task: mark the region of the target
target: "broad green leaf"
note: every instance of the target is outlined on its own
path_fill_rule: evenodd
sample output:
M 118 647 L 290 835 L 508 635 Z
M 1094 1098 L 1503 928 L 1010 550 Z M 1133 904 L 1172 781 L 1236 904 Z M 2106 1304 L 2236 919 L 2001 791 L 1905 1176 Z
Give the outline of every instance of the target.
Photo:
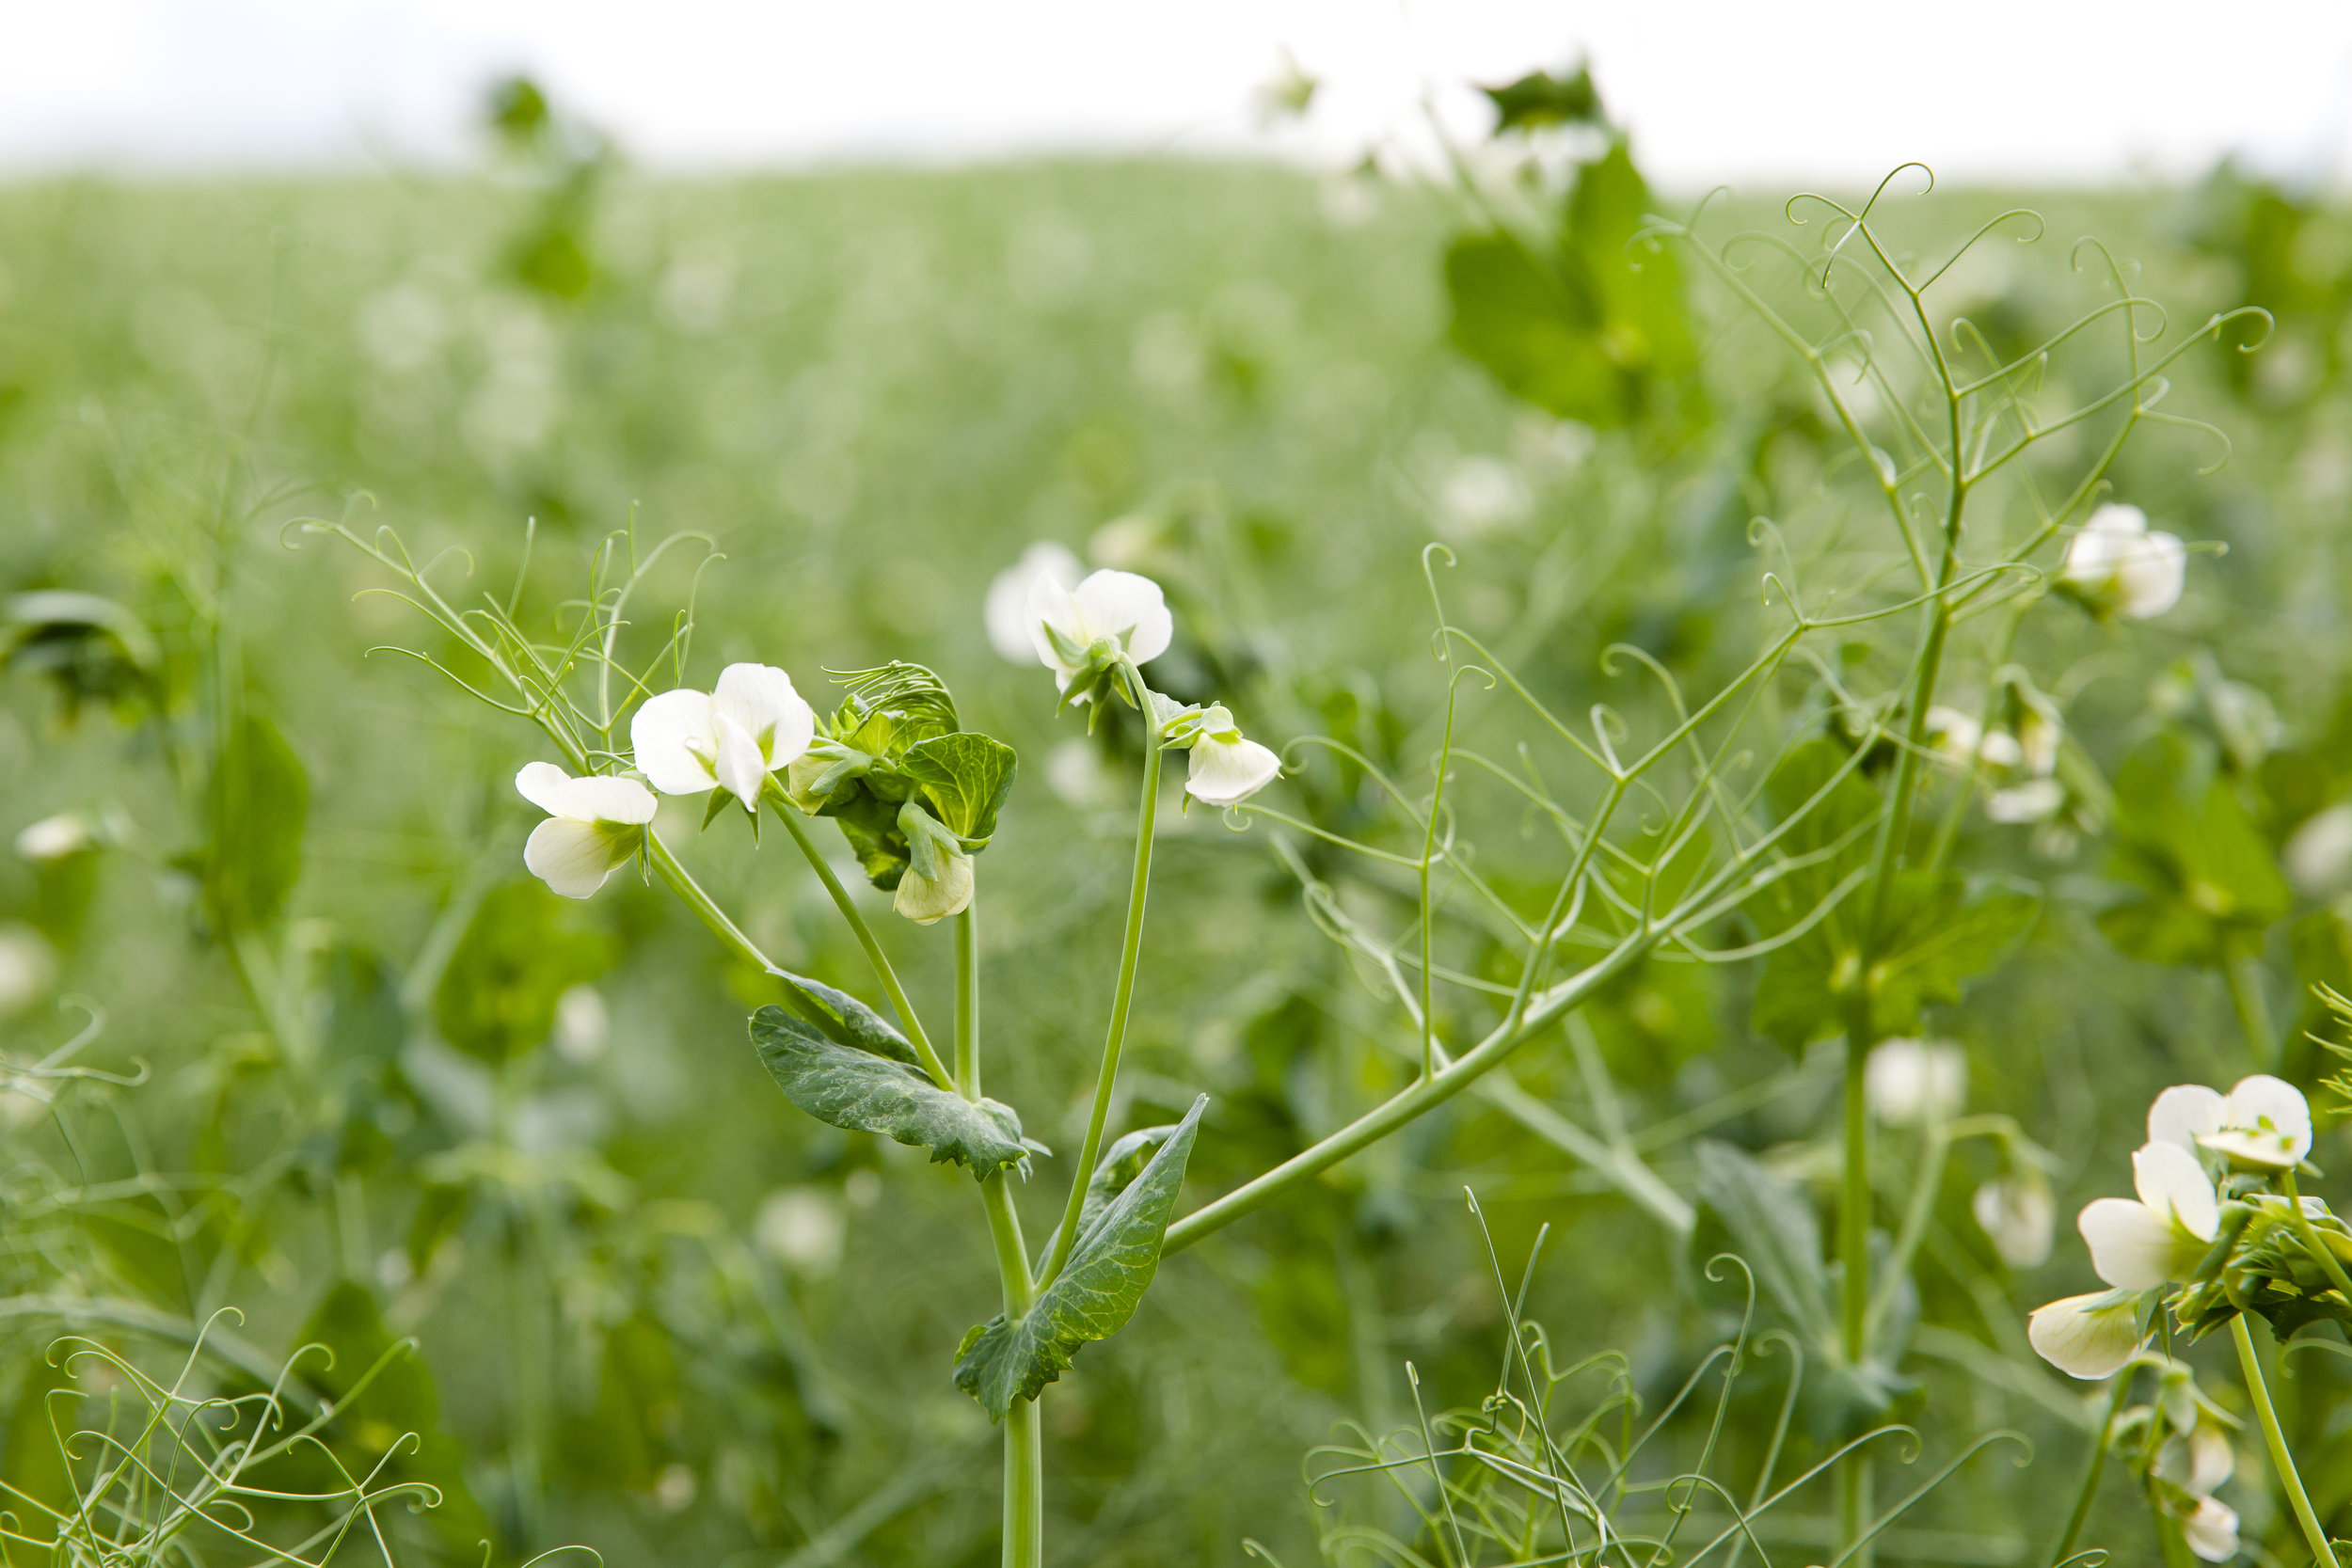
M 2210 747 L 2200 747 L 2178 732 L 2166 732 L 2137 749 L 2118 770 L 2115 781 L 2116 845 L 2109 872 L 2134 888 L 2134 895 L 2102 912 L 2097 923 L 2109 941 L 2129 957 L 2154 963 L 2218 965 L 2288 913 L 2293 900 L 2266 843 L 2230 782 L 2217 772 Z
M 280 912 L 300 874 L 309 790 L 304 768 L 270 720 L 248 714 L 216 757 L 207 794 L 212 834 L 203 860 L 206 890 L 213 913 L 228 931 L 251 931 L 270 926 Z
M 441 1034 L 450 1044 L 480 1059 L 496 1063 L 536 1048 L 551 1032 L 560 997 L 570 987 L 595 979 L 617 961 L 618 947 L 606 933 L 578 925 L 579 913 L 534 880 L 519 880 L 493 889 L 475 911 L 436 990 L 436 1016 Z
M 955 1385 L 974 1397 L 995 1421 L 1003 1418 L 1015 1401 L 1030 1399 L 1066 1370 L 1079 1346 L 1108 1338 L 1128 1323 L 1155 1273 L 1166 1230 L 1207 1099 L 1202 1095 L 1134 1180 L 1081 1228 L 1065 1267 L 1018 1323 L 1009 1323 L 1001 1315 L 965 1334 L 954 1370 Z
M 1089 1175 L 1078 1222 L 1078 1232 L 1082 1237 L 1091 1231 L 1110 1203 L 1137 1179 L 1158 1149 L 1181 1131 L 1181 1122 L 1133 1131 L 1117 1139 L 1100 1157 L 1093 1172 Z M 1050 1255 L 1058 1242 L 1058 1226 L 1041 1246 L 1041 1253 Z
M 1558 77 L 1548 71 L 1534 71 L 1504 86 L 1480 87 L 1498 111 L 1497 132 L 1577 124 L 1588 125 L 1602 123 L 1601 105 L 1588 68 L 1580 64 L 1572 73 Z
M 474 1556 L 491 1529 L 486 1516 L 467 1487 L 464 1448 L 442 1425 L 437 1386 L 413 1340 L 395 1340 L 385 1326 L 373 1291 L 347 1279 L 329 1288 L 294 1342 L 323 1344 L 332 1354 L 332 1363 L 313 1353 L 298 1363 L 302 1376 L 334 1405 L 337 1413 L 327 1440 L 338 1454 L 365 1473 L 383 1464 L 378 1481 L 422 1481 L 441 1491 L 441 1502 L 425 1516 L 450 1550 Z M 413 1444 L 400 1441 L 413 1433 Z
M 1958 874 L 1899 873 L 1888 895 L 1883 927 L 1867 982 L 1870 993 L 1874 1032 L 1881 1037 L 1914 1030 L 1923 1005 L 1958 1002 L 1963 982 L 1993 970 L 2034 926 L 2042 910 L 2039 893 L 2001 887 L 1972 891 Z
M 834 1041 L 911 1065 L 918 1063 L 917 1054 L 902 1033 L 860 999 L 820 982 L 771 966 L 769 973 L 787 986 L 794 1008 Z
M 1694 1235 L 1694 1256 L 1702 1262 L 1716 1252 L 1728 1251 L 1740 1258 L 1753 1273 L 1759 1295 L 1789 1325 L 1819 1349 L 1837 1344 L 1837 1321 L 1816 1214 L 1803 1194 L 1739 1148 L 1709 1138 L 1695 1145 L 1703 1221 Z
M 900 760 L 901 769 L 923 785 L 943 824 L 977 847 L 992 837 L 999 811 L 1012 784 L 1018 758 L 1013 749 L 989 736 L 970 732 L 959 732 L 931 738 L 910 748 Z
M 772 1006 L 760 1008 L 750 1020 L 750 1036 L 765 1065 L 795 1105 L 820 1120 L 844 1129 L 877 1132 L 904 1145 L 930 1148 L 934 1163 L 952 1161 L 965 1164 L 981 1179 L 1007 1164 L 1025 1166 L 1029 1153 L 1041 1148 L 1025 1140 L 1013 1109 L 993 1100 L 970 1101 L 932 1084 L 919 1069 L 836 1042 L 802 1018 Z

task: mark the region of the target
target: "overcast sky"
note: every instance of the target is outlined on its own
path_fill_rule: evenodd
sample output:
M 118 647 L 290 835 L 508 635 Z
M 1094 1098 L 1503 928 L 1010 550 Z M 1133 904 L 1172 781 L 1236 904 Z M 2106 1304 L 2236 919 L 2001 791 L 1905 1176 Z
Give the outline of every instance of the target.
M 1865 179 L 1913 157 L 1948 176 L 2077 182 L 2191 174 L 2231 150 L 2301 178 L 2337 178 L 2352 161 L 2352 0 L 1977 0 L 1948 5 L 1824 0 L 1802 7 L 1726 0 L 0 0 L 0 169 L 291 167 L 463 158 L 483 84 L 500 71 L 526 69 L 650 166 L 698 167 L 879 159 L 960 161 L 1046 150 L 1271 151 L 1306 160 L 1350 161 L 1375 140 L 1423 146 L 1424 103 L 1469 130 L 1475 113 L 1462 87 L 1590 53 L 1601 88 L 1650 168 L 1674 184 L 1773 178 Z M 1252 113 L 1253 90 L 1279 71 L 1286 51 L 1325 86 L 1306 124 L 1266 131 Z

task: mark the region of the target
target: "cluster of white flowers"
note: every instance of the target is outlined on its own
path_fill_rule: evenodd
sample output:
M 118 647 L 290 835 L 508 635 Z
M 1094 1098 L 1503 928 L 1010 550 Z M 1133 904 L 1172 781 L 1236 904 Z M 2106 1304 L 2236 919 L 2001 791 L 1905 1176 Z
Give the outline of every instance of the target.
M 1992 789 L 1984 804 L 1987 817 L 1999 824 L 2050 823 L 2064 806 L 2068 791 L 2057 776 L 2063 728 L 2057 705 L 2020 673 L 2011 673 L 2002 688 L 1991 727 L 1955 707 L 1931 706 L 1925 725 L 1935 752 L 1950 766 L 1966 770 L 1983 769 Z
M 516 778 L 517 792 L 548 815 L 526 844 L 525 865 L 559 895 L 586 899 L 642 849 L 660 796 L 704 796 L 722 788 L 755 815 L 773 775 L 807 754 L 817 735 L 816 714 L 782 668 L 739 662 L 723 669 L 712 691 L 679 689 L 647 699 L 630 722 L 633 772 L 574 777 L 551 763 L 532 762 Z M 1174 626 L 1159 584 L 1133 573 L 1104 569 L 1079 580 L 1077 560 L 1058 546 L 1041 543 L 992 584 L 985 605 L 989 636 L 1000 653 L 1041 661 L 1072 703 L 1089 702 L 1120 675 L 1167 651 Z M 1243 736 L 1225 706 L 1185 707 L 1146 691 L 1160 744 L 1191 752 L 1186 791 L 1208 805 L 1236 805 L 1279 776 L 1279 757 Z M 918 811 L 912 824 L 914 855 L 898 889 L 897 911 L 925 926 L 962 911 L 974 892 L 970 858 L 953 837 Z
M 2060 1370 L 2083 1379 L 2105 1379 L 2129 1363 L 2142 1341 L 2140 1321 L 2147 1292 L 2191 1280 L 2220 1231 L 2220 1199 L 2208 1167 L 2273 1173 L 2292 1170 L 2310 1151 L 2313 1129 L 2307 1101 L 2296 1087 L 2267 1074 L 2244 1078 L 2226 1095 L 2202 1085 L 2175 1085 L 2159 1094 L 2148 1115 L 2147 1142 L 2132 1156 L 2137 1200 L 2101 1197 L 2084 1208 L 2077 1222 L 2096 1273 L 2114 1290 L 2050 1302 L 2030 1316 L 2027 1336 L 2037 1352 Z
M 2100 613 L 2143 620 L 2165 614 L 2179 602 L 2185 583 L 2185 550 L 2180 538 L 2166 531 L 2150 531 L 2146 515 L 2138 507 L 2110 503 L 2098 509 L 2070 542 L 2058 579 L 2066 589 Z

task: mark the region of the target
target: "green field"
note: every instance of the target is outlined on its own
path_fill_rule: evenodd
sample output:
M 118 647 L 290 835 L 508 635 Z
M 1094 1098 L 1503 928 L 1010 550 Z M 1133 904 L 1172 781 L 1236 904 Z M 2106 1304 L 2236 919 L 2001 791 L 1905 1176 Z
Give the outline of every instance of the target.
M 1070 162 L 940 172 L 660 181 L 619 171 L 574 198 L 540 182 L 367 179 L 181 185 L 69 181 L 0 189 L 0 593 L 99 594 L 137 626 L 76 641 L 35 626 L 21 598 L 0 708 L 0 831 L 78 813 L 100 847 L 58 859 L 0 856 L 0 1478 L 58 1505 L 66 1493 L 40 1351 L 69 1333 L 169 1382 L 192 1325 L 236 1307 L 237 1354 L 199 1356 L 190 1386 L 233 1396 L 311 1339 L 294 1386 L 340 1402 L 357 1367 L 415 1336 L 386 1377 L 326 1430 L 346 1462 L 443 1490 L 430 1512 L 383 1511 L 399 1561 L 497 1561 L 580 1542 L 614 1564 L 993 1561 L 999 1463 L 987 1418 L 946 1375 L 966 1328 L 997 1310 L 995 1269 L 967 1186 L 917 1150 L 818 1123 L 787 1104 L 746 1045 L 743 1016 L 771 986 L 631 870 L 586 905 L 556 902 L 522 874 L 528 727 L 376 645 L 422 647 L 475 669 L 393 599 L 385 571 L 297 518 L 392 527 L 451 596 L 506 599 L 535 519 L 531 578 L 513 603 L 534 630 L 563 625 L 597 541 L 707 536 L 663 558 L 631 604 L 643 657 L 691 598 L 690 686 L 739 659 L 785 666 L 822 711 L 825 673 L 914 659 L 952 685 L 965 726 L 1003 737 L 1023 758 L 1000 832 L 979 863 L 991 1092 L 1060 1155 L 1016 1199 L 1033 1241 L 1053 1228 L 1118 965 L 1137 734 L 1130 721 L 1087 740 L 1041 672 L 991 649 L 980 613 L 989 581 L 1034 539 L 1166 586 L 1181 627 L 1152 668 L 1184 701 L 1225 698 L 1258 739 L 1333 735 L 1423 794 L 1445 728 L 1430 580 L 1453 622 L 1588 736 L 1606 702 L 1655 736 L 1661 686 L 1612 644 L 1640 648 L 1692 691 L 1731 681 L 1778 626 L 1766 571 L 1814 601 L 1881 605 L 1900 555 L 1803 367 L 1709 272 L 1684 261 L 1697 364 L 1679 422 L 1650 411 L 1597 433 L 1526 403 L 1449 341 L 1448 245 L 1479 210 L 1448 188 L 1174 162 Z M 1996 616 L 1963 623 L 1967 692 L 2010 662 L 2065 706 L 2072 834 L 1951 817 L 1974 897 L 2026 890 L 2030 927 L 1925 1012 L 1964 1049 L 1978 1113 L 2048 1149 L 2059 1239 L 2049 1262 L 2014 1270 L 1970 1217 L 1999 1147 L 1956 1145 L 1917 1200 L 1917 1134 L 1879 1135 L 1883 1230 L 1919 1208 L 1890 1415 L 1929 1433 L 1917 1475 L 1889 1458 L 1883 1506 L 1976 1434 L 2014 1426 L 2037 1448 L 1968 1465 L 1880 1544 L 1889 1560 L 2045 1561 L 2105 1403 L 2026 1351 L 2024 1315 L 2090 1287 L 2065 1215 L 2125 1189 L 2142 1109 L 2157 1088 L 2263 1067 L 2312 1090 L 2333 1174 L 2311 982 L 2352 979 L 2352 923 L 2269 868 L 2296 828 L 2352 787 L 2341 539 L 2352 483 L 2352 406 L 2342 381 L 2352 220 L 2220 175 L 2196 191 L 2063 197 L 2046 204 L 2048 238 L 1974 252 L 1958 304 L 2005 354 L 2097 303 L 2097 268 L 2068 247 L 2088 230 L 2167 303 L 2172 336 L 2249 299 L 2279 313 L 2261 356 L 2187 355 L 2112 475 L 2115 493 L 2192 545 L 2179 610 L 2144 625 L 2052 606 L 2000 642 Z M 1683 1241 L 1600 1170 L 1482 1095 L 1467 1096 L 1167 1263 L 1129 1328 L 1082 1354 L 1044 1401 L 1048 1561 L 1242 1562 L 1246 1536 L 1296 1568 L 1342 1519 L 1415 1534 L 1402 1505 L 1340 1486 L 1311 1506 L 1309 1449 L 1478 1404 L 1503 1367 L 1502 1297 L 1465 1191 L 1514 1287 L 1549 1225 L 1523 1312 L 1549 1324 L 1561 1362 L 1616 1348 L 1656 1409 L 1737 1323 L 1739 1291 L 1706 1279 L 1706 1135 L 1767 1158 L 1836 1252 L 1839 1056 L 1826 1026 L 1761 1026 L 1759 971 L 1645 959 L 1515 1060 L 1516 1093 L 1628 1149 L 1703 1214 Z M 1381 861 L 1357 871 L 1311 828 L 1422 851 L 1329 752 L 1263 802 L 1293 820 L 1164 812 L 1136 1022 L 1112 1131 L 1212 1098 L 1180 1215 L 1330 1132 L 1409 1078 L 1417 1048 L 1375 964 L 1329 940 L 1344 918 L 1393 927 L 1413 873 Z M 669 805 L 659 820 L 747 933 L 780 963 L 878 1001 L 858 947 L 774 824 Z M 1761 691 L 1736 774 L 1755 789 L 1787 744 L 1827 728 L 1824 690 L 1889 691 L 1913 655 L 1913 623 L 1858 625 L 1809 647 Z M 1539 917 L 1563 863 L 1531 799 L 1480 773 L 1457 825 L 1501 904 Z M 2322 1515 L 2352 1530 L 2352 1405 L 2325 1354 L 2273 1373 Z M 2131 889 L 2184 877 L 2213 927 L 2122 949 L 2103 915 Z M 1779 1351 L 1753 1355 L 1720 1461 L 1744 1496 L 1780 1408 Z M 1919 251 L 1948 249 L 2007 203 L 1994 192 L 1905 198 L 1890 227 Z M 2250 831 L 2267 882 L 2145 848 L 2169 831 L 2134 802 L 2169 788 L 2207 848 Z M 952 1008 L 948 937 L 880 914 L 883 939 L 926 1014 Z M 1507 711 L 1507 694 L 1463 687 L 1460 732 L 1507 770 L 1552 738 Z M 1826 1481 L 1774 1513 L 1752 1552 L 1820 1561 L 1836 1538 Z M 2246 1430 L 2232 1494 L 2254 1540 L 2296 1562 L 2294 1527 Z M 2083 1543 L 2157 1561 L 2148 1512 L 2120 1460 Z M 1438 954 L 1472 1000 L 1514 973 L 1473 910 Z M 1800 1405 L 1788 1443 L 1805 1465 L 1849 1430 L 1842 1394 Z M 84 998 L 103 1029 L 72 1059 L 109 1080 L 48 1080 L 24 1070 L 82 1027 Z M 136 1402 L 122 1370 L 79 1363 L 82 1423 Z M 1659 1476 L 1706 1444 L 1711 1394 L 1667 1424 Z M 2125 759 L 2171 744 L 2185 781 L 2140 786 Z M 2218 1339 L 2190 1354 L 2207 1388 L 2237 1377 Z M 1775 192 L 1725 215 L 1788 233 Z M 289 1508 L 270 1539 L 292 1541 L 333 1512 Z M 315 1453 L 282 1461 L 312 1489 L 332 1487 Z M 548 288 L 548 234 L 578 252 Z M 1336 888 L 1315 926 L 1302 875 Z

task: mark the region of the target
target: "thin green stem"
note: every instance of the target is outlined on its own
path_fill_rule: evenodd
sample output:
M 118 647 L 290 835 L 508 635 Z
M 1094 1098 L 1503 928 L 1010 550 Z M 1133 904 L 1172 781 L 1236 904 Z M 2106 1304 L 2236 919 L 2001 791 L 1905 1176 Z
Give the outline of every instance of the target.
M 1070 1192 L 1052 1253 L 1038 1275 L 1041 1282 L 1050 1284 L 1059 1274 L 1074 1244 L 1086 1191 L 1099 1155 L 1112 1102 L 1131 1008 L 1145 919 L 1161 774 L 1161 726 L 1152 712 L 1151 695 L 1132 665 L 1126 668 L 1145 721 L 1146 747 L 1136 837 L 1123 941 L 1111 1016 L 1097 1078 L 1088 1129 L 1078 1159 L 1072 1171 Z
M 1872 1044 L 1867 998 L 1850 1006 L 1842 1103 L 1842 1142 L 1844 1152 L 1839 1214 L 1839 1253 L 1844 1268 L 1841 1294 L 1842 1348 L 1851 1364 L 1858 1364 L 1866 1354 L 1870 1298 L 1867 1238 L 1872 1204 L 1868 1167 L 1869 1122 L 1867 1091 L 1867 1062 Z
M 1003 1565 L 1007 1568 L 1041 1568 L 1043 1537 L 1041 1422 L 1040 1406 L 1036 1401 L 1020 1400 L 1009 1409 L 1004 1424 Z
M 785 825 L 810 865 L 815 870 L 865 952 L 870 965 L 898 1015 L 923 1067 L 940 1087 L 954 1089 L 957 1085 L 937 1054 L 875 934 L 809 834 L 803 816 L 771 773 L 766 783 L 763 797 Z
M 978 1030 L 978 948 L 976 893 L 957 918 L 955 930 L 957 973 L 955 1061 L 955 1077 L 967 1098 L 977 1100 L 982 1094 Z
M 2073 1509 L 2064 1530 L 2051 1557 L 2051 1568 L 2056 1568 L 2074 1554 L 2075 1545 L 2088 1520 L 2104 1469 L 2113 1428 L 2126 1402 L 2134 1379 L 2134 1369 L 2127 1367 L 2117 1378 L 2115 1387 Z
M 2278 1476 L 2318 1568 L 2341 1568 L 2328 1539 L 2316 1515 L 2299 1476 L 2278 1418 L 2245 1314 L 2241 1312 L 2231 1319 L 2232 1333 L 2246 1384 Z
M 2343 1263 L 2318 1235 L 2303 1207 L 2294 1173 L 2291 1169 L 2281 1173 L 2281 1187 L 2290 1207 L 2291 1218 L 2299 1237 L 2336 1288 L 2352 1302 L 2352 1277 L 2348 1277 Z

